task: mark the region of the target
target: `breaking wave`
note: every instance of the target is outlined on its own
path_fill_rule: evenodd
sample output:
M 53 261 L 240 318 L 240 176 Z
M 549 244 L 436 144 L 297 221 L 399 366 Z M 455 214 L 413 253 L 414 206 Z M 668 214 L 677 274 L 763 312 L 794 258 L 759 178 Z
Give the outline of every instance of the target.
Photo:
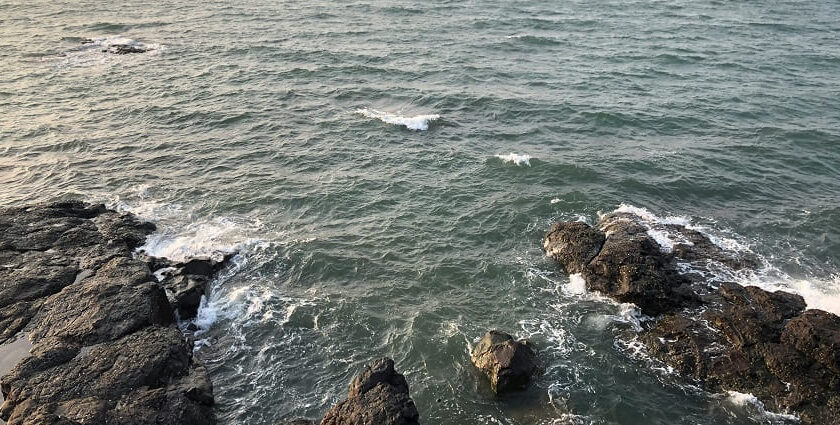
M 532 159 L 531 155 L 511 153 L 506 155 L 497 154 L 493 156 L 499 159 L 505 163 L 513 163 L 518 166 L 526 165 L 531 166 L 530 160 Z
M 355 110 L 355 112 L 369 118 L 379 119 L 381 121 L 389 124 L 405 126 L 407 128 L 411 130 L 422 131 L 428 130 L 430 122 L 440 119 L 440 115 L 434 114 L 419 115 L 408 117 L 367 108 Z

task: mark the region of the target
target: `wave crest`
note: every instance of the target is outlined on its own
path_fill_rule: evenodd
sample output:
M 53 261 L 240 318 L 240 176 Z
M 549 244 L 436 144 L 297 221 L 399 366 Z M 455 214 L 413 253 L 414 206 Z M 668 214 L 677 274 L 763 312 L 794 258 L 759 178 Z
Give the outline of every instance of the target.
M 367 108 L 363 108 L 355 111 L 355 112 L 368 118 L 373 118 L 389 124 L 397 125 L 401 125 L 411 130 L 422 131 L 428 130 L 430 122 L 440 119 L 440 115 L 436 114 L 416 115 L 417 116 L 408 117 Z

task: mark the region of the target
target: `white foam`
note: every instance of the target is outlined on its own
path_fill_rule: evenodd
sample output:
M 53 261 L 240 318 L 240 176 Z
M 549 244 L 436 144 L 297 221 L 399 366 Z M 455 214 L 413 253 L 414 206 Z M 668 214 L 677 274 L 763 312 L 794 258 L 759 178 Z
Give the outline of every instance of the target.
M 571 295 L 582 295 L 587 293 L 586 281 L 581 273 L 576 273 L 569 275 L 569 283 L 563 286 L 564 292 Z
M 551 205 L 561 202 L 561 199 L 557 198 L 554 198 L 550 200 L 550 204 L 553 204 Z
M 241 250 L 244 246 L 255 245 L 264 241 L 254 238 L 242 239 L 242 233 L 237 223 L 228 218 L 221 217 L 206 221 L 202 221 L 186 224 L 176 233 L 156 233 L 148 236 L 145 244 L 137 249 L 155 257 L 162 257 L 175 261 L 183 261 L 191 257 L 208 256 L 216 256 L 220 253 L 231 253 Z
M 260 246 L 266 244 L 265 240 L 248 236 L 260 233 L 260 222 L 252 222 L 242 218 L 224 217 L 200 217 L 177 204 L 172 204 L 148 198 L 148 188 L 140 187 L 138 193 L 139 197 L 126 200 L 116 197 L 111 206 L 121 212 L 130 212 L 142 219 L 156 223 L 158 228 L 156 232 L 146 237 L 145 243 L 137 249 L 155 257 L 163 257 L 173 261 L 183 261 L 192 257 L 218 257 L 222 254 L 234 253 L 249 247 Z
M 691 224 L 691 219 L 684 216 L 672 216 L 660 217 L 652 213 L 648 209 L 623 203 L 613 212 L 620 213 L 629 213 L 639 217 L 644 221 L 659 224 L 674 224 L 688 226 Z
M 532 158 L 531 156 L 526 154 L 521 154 L 511 153 L 507 155 L 496 154 L 495 157 L 501 160 L 506 163 L 510 163 L 511 162 L 518 166 L 524 165 L 531 166 L 530 161 Z
M 727 394 L 726 401 L 736 406 L 755 411 L 753 413 L 766 417 L 772 420 L 790 420 L 794 421 L 798 420 L 798 416 L 787 414 L 782 414 L 770 412 L 766 410 L 764 405 L 758 398 L 751 394 L 747 393 L 742 393 L 735 391 L 728 391 Z
M 423 131 L 428 130 L 430 122 L 439 119 L 441 115 L 435 114 L 431 114 L 419 115 L 408 117 L 367 108 L 355 110 L 355 112 L 369 118 L 378 119 L 388 124 L 401 125 L 412 130 Z

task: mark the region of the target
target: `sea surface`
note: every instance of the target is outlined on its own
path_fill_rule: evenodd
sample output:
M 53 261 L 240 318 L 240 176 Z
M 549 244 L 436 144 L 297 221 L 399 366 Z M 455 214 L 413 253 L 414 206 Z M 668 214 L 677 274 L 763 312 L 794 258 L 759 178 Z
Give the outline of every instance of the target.
M 787 1 L 633 0 L 541 1 L 161 1 L 137 3 L 49 0 L 0 2 L 0 206 L 67 198 L 101 202 L 158 223 L 144 249 L 174 259 L 226 250 L 240 253 L 214 285 L 200 313 L 198 357 L 208 365 L 214 382 L 220 424 L 273 425 L 282 420 L 319 417 L 346 394 L 347 384 L 368 360 L 389 355 L 406 376 L 423 424 L 614 425 L 787 424 L 791 416 L 766 411 L 748 393 L 708 394 L 650 359 L 632 336 L 642 318 L 635 309 L 586 292 L 583 283 L 560 272 L 542 253 L 540 239 L 554 220 L 597 221 L 598 215 L 619 209 L 639 213 L 650 222 L 677 222 L 699 228 L 727 249 L 752 251 L 764 260 L 760 268 L 737 274 L 723 268 L 709 278 L 803 293 L 810 306 L 840 313 L 840 1 Z M 469 362 L 469 347 L 491 327 L 532 339 L 547 368 L 527 393 L 496 399 Z M 143 54 L 115 55 L 101 51 L 120 42 L 151 49 Z

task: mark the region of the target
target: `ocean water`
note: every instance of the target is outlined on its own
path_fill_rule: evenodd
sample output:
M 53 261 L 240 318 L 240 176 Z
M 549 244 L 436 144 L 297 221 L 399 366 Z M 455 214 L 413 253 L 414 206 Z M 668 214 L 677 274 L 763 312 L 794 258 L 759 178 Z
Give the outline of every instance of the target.
M 840 313 L 840 3 L 834 0 L 794 1 L 437 1 L 433 2 L 365 1 L 161 1 L 143 5 L 85 1 L 2 1 L 0 8 L 0 205 L 64 198 L 96 200 L 156 222 L 160 230 L 145 245 L 150 252 L 174 258 L 236 250 L 235 264 L 216 280 L 196 322 L 202 329 L 197 354 L 212 370 L 220 424 L 270 425 L 297 417 L 317 418 L 346 394 L 347 384 L 367 360 L 390 355 L 405 374 L 424 424 L 621 424 L 780 424 L 792 422 L 783 412 L 769 412 L 749 394 L 709 394 L 649 359 L 632 334 L 643 319 L 635 309 L 587 292 L 579 277 L 563 275 L 542 255 L 540 238 L 555 219 L 597 221 L 598 214 L 620 209 L 641 214 L 664 249 L 674 240 L 656 225 L 673 221 L 699 228 L 728 249 L 752 251 L 764 260 L 760 268 L 738 273 L 722 268 L 708 278 L 799 291 L 813 307 Z M 468 361 L 469 348 L 490 327 L 532 339 L 547 370 L 525 394 L 495 398 Z M 145 54 L 116 56 L 101 51 L 118 42 L 150 48 Z

